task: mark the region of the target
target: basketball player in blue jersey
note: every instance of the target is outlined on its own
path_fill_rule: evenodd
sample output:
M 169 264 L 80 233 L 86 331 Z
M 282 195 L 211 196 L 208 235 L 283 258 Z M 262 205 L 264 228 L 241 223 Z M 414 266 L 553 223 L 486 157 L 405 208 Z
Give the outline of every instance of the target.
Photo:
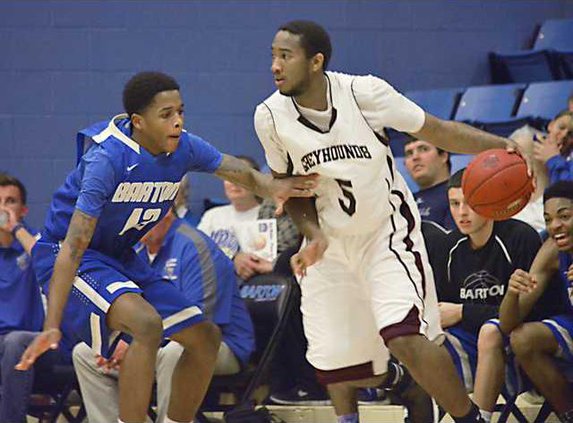
M 356 387 L 397 386 L 402 391 L 411 421 L 425 423 L 432 420 L 430 403 L 411 382 L 400 383 L 403 368 L 387 364 L 390 352 L 406 366 L 415 380 L 458 422 L 480 422 L 479 411 L 466 394 L 447 352 L 434 343 L 442 340 L 435 289 L 420 229 L 420 217 L 412 194 L 398 172 L 384 130 L 389 127 L 409 133 L 446 151 L 471 154 L 493 148 L 517 147 L 512 141 L 483 132 L 458 122 L 443 121 L 428 114 L 381 79 L 371 76 L 358 76 L 326 71 L 332 50 L 328 33 L 315 22 L 295 21 L 281 26 L 272 43 L 272 72 L 278 90 L 257 107 L 254 118 L 256 131 L 265 151 L 267 163 L 277 177 L 318 173 L 320 177 L 315 199 L 290 199 L 286 209 L 306 238 L 302 249 L 292 258 L 294 272 L 301 277 L 303 323 L 309 344 L 307 358 L 328 388 L 339 422 L 358 423 Z
M 544 194 L 544 216 L 549 237 L 539 251 L 529 271 L 518 269 L 513 273 L 509 282 L 509 289 L 500 307 L 500 327 L 507 334 L 511 333 L 511 346 L 519 363 L 533 384 L 549 402 L 562 422 L 573 423 L 573 390 L 565 375 L 573 376 L 573 307 L 568 313 L 551 317 L 540 322 L 522 323 L 525 317 L 533 307 L 552 280 L 552 276 L 558 272 L 569 293 L 570 298 L 573 302 L 573 181 L 560 181 L 547 188 Z
M 179 182 L 187 171 L 206 172 L 245 186 L 263 197 L 273 196 L 281 202 L 292 195 L 311 195 L 315 182 L 313 178 L 279 181 L 255 171 L 236 158 L 221 153 L 205 141 L 183 130 L 184 110 L 177 82 L 163 73 L 143 72 L 132 77 L 124 87 L 123 102 L 126 114 L 114 117 L 111 121 L 94 125 L 80 132 L 78 139 L 89 138 L 94 143 L 83 156 L 78 166 L 55 193 L 42 235 L 32 254 L 36 272 L 48 299 L 48 311 L 43 331 L 24 353 L 17 368 L 25 370 L 46 350 L 60 346 L 68 352 L 78 341 L 84 341 L 103 357 L 109 358 L 114 346 L 125 333 L 133 339 L 122 365 L 119 378 L 120 394 L 120 421 L 132 423 L 144 421 L 151 394 L 157 350 L 165 337 L 180 343 L 184 349 L 174 373 L 171 396 L 166 422 L 191 422 L 205 392 L 190 390 L 189 380 L 202 380 L 201 386 L 207 386 L 212 374 L 220 341 L 220 334 L 215 325 L 205 320 L 199 307 L 191 303 L 134 253 L 132 246 L 168 212 L 178 191 Z

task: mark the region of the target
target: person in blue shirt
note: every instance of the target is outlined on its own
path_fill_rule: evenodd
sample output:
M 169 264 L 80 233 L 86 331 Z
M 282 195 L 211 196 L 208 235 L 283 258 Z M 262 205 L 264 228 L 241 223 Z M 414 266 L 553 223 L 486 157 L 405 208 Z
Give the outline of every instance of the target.
M 523 323 L 524 318 L 537 302 L 543 293 L 551 287 L 554 275 L 559 274 L 558 283 L 562 283 L 569 292 L 569 299 L 573 302 L 573 181 L 558 181 L 544 191 L 544 215 L 549 236 L 537 254 L 530 270 L 518 269 L 511 276 L 507 293 L 500 307 L 500 327 L 506 334 L 510 334 L 512 348 L 519 363 L 537 390 L 548 400 L 561 422 L 569 423 L 573 422 L 573 390 L 570 384 L 573 376 L 573 306 L 565 313 L 551 317 L 542 321 Z
M 133 423 L 144 422 L 151 393 L 157 351 L 164 338 L 180 343 L 184 348 L 174 373 L 170 405 L 166 422 L 190 422 L 205 394 L 194 389 L 187 381 L 196 380 L 202 386 L 211 378 L 220 341 L 219 329 L 205 318 L 199 306 L 181 295 L 174 285 L 168 284 L 131 249 L 169 210 L 177 193 L 180 181 L 188 171 L 206 172 L 245 186 L 263 197 L 273 197 L 282 203 L 290 196 L 313 196 L 317 176 L 276 179 L 253 170 L 234 157 L 223 154 L 199 137 L 184 130 L 184 107 L 177 82 L 170 76 L 157 72 L 141 72 L 132 77 L 123 88 L 123 103 L 126 113 L 93 125 L 78 134 L 78 146 L 91 142 L 75 170 L 70 173 L 61 187 L 55 192 L 42 235 L 33 250 L 32 257 L 37 276 L 48 298 L 48 309 L 43 331 L 25 351 L 17 368 L 26 371 L 43 352 L 59 347 L 69 354 L 76 343 L 84 341 L 97 353 L 107 359 L 124 333 L 133 339 L 121 366 L 119 398 L 120 421 Z
M 0 172 L 0 326 L 0 422 L 18 423 L 26 421 L 27 410 L 35 376 L 60 358 L 55 351 L 46 356 L 26 372 L 18 372 L 14 368 L 23 352 L 42 328 L 44 313 L 40 289 L 31 265 L 30 252 L 36 241 L 36 231 L 29 227 L 23 220 L 28 211 L 26 204 L 26 190 L 21 181 L 14 177 Z
M 254 332 L 250 318 L 240 294 L 232 261 L 225 255 L 209 237 L 196 229 L 170 211 L 142 240 L 136 248 L 141 258 L 162 274 L 166 282 L 174 284 L 180 292 L 194 304 L 199 304 L 205 316 L 220 328 L 222 337 L 214 373 L 218 375 L 237 374 L 247 363 L 254 348 Z M 117 371 L 128 344 L 123 344 L 120 351 L 116 350 L 111 361 L 96 360 L 89 347 L 83 342 L 74 347 L 73 358 L 89 420 L 95 422 L 114 422 L 118 417 L 117 390 Z M 179 344 L 171 342 L 159 350 L 156 367 L 157 386 L 158 422 L 163 422 L 167 411 L 171 384 L 171 376 L 183 348 Z M 207 387 L 195 386 L 196 390 Z

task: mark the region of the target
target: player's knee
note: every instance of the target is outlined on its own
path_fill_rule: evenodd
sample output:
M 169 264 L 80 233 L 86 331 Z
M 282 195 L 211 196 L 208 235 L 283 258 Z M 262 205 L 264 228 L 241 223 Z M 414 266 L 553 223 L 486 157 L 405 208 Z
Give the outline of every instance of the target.
M 163 339 L 163 324 L 160 315 L 154 311 L 146 311 L 139 314 L 135 320 L 132 330 L 132 335 L 135 340 L 151 346 L 159 346 Z
M 195 350 L 199 349 L 204 350 L 210 353 L 215 353 L 218 351 L 221 341 L 221 332 L 218 326 L 211 322 L 205 321 L 185 329 L 172 337 L 186 349 Z
M 527 325 L 522 325 L 511 332 L 510 338 L 510 342 L 512 350 L 518 358 L 525 357 L 529 356 L 534 350 L 533 333 Z
M 391 339 L 387 344 L 388 348 L 395 357 L 400 361 L 406 364 L 407 366 L 413 363 L 416 359 L 418 355 L 418 348 L 417 344 L 421 341 L 422 336 L 418 335 L 406 335 L 404 336 L 399 336 Z
M 486 324 L 481 327 L 478 338 L 478 351 L 484 353 L 501 350 L 503 349 L 503 339 L 500 332 L 497 327 L 491 324 Z

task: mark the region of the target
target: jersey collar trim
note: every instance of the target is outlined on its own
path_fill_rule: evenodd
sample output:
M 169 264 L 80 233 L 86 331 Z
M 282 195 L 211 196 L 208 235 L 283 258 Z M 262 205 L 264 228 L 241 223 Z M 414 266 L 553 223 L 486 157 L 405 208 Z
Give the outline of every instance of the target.
M 128 118 L 128 114 L 120 114 L 113 117 L 110 121 L 106 129 L 92 138 L 94 142 L 99 143 L 111 136 L 115 137 L 129 147 L 134 151 L 140 155 L 140 147 L 138 143 L 137 143 L 122 132 L 116 125 L 116 121 Z
M 325 73 L 328 83 L 328 93 L 332 107 L 332 113 L 328 128 L 327 130 L 323 130 L 318 127 L 311 122 L 305 117 L 301 114 L 300 110 L 293 97 L 290 97 L 294 107 L 299 115 L 297 120 L 302 124 L 310 129 L 323 134 L 330 132 L 333 126 L 336 121 L 337 115 L 337 111 L 333 104 L 331 83 L 327 73 Z

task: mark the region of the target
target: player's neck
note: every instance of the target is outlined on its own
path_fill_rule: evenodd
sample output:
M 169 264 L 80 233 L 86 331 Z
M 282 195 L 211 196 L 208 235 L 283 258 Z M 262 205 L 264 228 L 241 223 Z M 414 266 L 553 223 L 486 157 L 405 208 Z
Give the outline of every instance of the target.
M 473 250 L 477 250 L 485 246 L 491 237 L 492 236 L 494 223 L 492 219 L 492 221 L 487 221 L 482 228 L 475 232 L 470 235 L 470 245 Z
M 232 204 L 235 210 L 239 212 L 245 212 L 250 210 L 259 205 L 258 201 L 254 198 L 248 198 L 246 199 L 242 199 L 234 201 Z
M 146 150 L 151 154 L 155 156 L 163 153 L 159 149 L 153 142 L 153 141 L 149 139 L 139 131 L 134 128 L 131 138 L 138 144 Z
M 320 111 L 324 111 L 328 109 L 328 82 L 325 75 L 323 74 L 311 81 L 307 90 L 303 93 L 295 97 L 295 100 L 297 104 L 303 107 Z

